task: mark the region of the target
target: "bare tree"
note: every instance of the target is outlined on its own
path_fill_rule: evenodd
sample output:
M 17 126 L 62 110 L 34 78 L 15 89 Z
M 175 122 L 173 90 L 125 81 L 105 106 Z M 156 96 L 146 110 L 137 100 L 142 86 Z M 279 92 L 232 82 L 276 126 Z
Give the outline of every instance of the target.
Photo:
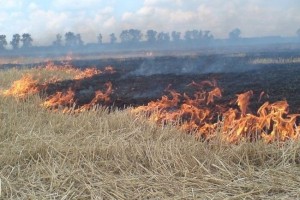
M 4 50 L 6 45 L 7 45 L 6 36 L 7 35 L 0 35 L 0 50 Z
M 20 44 L 21 38 L 19 34 L 14 34 L 11 42 L 10 43 L 12 46 L 14 50 L 18 49 Z

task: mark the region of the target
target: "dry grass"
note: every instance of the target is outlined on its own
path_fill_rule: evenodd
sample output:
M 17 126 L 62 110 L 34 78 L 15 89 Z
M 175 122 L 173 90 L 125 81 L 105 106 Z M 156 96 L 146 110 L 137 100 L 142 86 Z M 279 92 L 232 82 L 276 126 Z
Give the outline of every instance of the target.
M 0 172 L 1 190 L 0 199 L 172 199 L 300 199 L 300 143 L 291 141 L 283 145 L 273 144 L 267 145 L 259 142 L 234 145 L 225 144 L 216 139 L 210 143 L 195 141 L 193 137 L 181 133 L 173 127 L 160 127 L 147 121 L 143 116 L 134 116 L 128 110 L 109 112 L 102 108 L 77 115 L 67 115 L 50 112 L 39 107 L 41 100 L 37 95 L 22 101 L 7 97 L 0 97 Z M 11 70 L 0 72 L 0 87 L 6 88 L 13 80 L 18 79 L 24 71 Z

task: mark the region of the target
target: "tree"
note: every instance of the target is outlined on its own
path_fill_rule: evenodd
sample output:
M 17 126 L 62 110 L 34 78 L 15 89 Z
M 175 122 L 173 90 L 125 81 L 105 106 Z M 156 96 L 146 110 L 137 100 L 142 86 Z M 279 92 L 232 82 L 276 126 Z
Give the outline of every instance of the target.
M 206 34 L 202 32 L 204 31 L 198 30 L 193 29 L 195 30 L 190 30 L 186 31 L 184 37 L 186 41 L 199 41 L 204 39 L 204 34 Z
M 185 40 L 188 41 L 192 41 L 193 39 L 192 31 L 186 31 L 184 37 Z
M 180 40 L 181 33 L 180 32 L 172 31 L 171 36 L 172 36 L 172 40 L 175 42 L 181 41 Z
M 131 39 L 130 38 L 129 31 L 127 30 L 123 30 L 120 35 L 120 39 L 122 43 L 126 43 L 130 42 Z
M 14 50 L 18 49 L 20 44 L 20 41 L 21 39 L 19 34 L 14 34 L 11 42 L 10 43 L 12 46 Z
M 0 50 L 4 50 L 6 45 L 7 45 L 6 36 L 7 35 L 0 35 Z
M 21 40 L 23 44 L 22 48 L 30 48 L 32 46 L 32 42 L 33 40 L 30 34 L 29 33 L 26 33 L 22 34 L 22 39 Z
M 98 44 L 102 44 L 102 40 L 103 38 L 101 32 L 97 37 Z
M 76 34 L 76 46 L 83 46 L 84 44 L 84 43 L 82 39 L 80 34 Z
M 140 30 L 134 29 L 130 29 L 128 30 L 123 30 L 120 35 L 121 42 L 124 43 L 137 43 L 141 40 L 142 36 L 142 34 Z
M 73 47 L 76 46 L 77 40 L 77 39 L 76 35 L 72 32 L 69 32 L 65 33 L 65 46 L 69 47 Z
M 191 44 L 196 42 L 198 44 L 205 44 L 212 40 L 214 38 L 210 31 L 206 30 L 205 31 L 199 30 L 197 30 L 193 29 L 195 30 L 190 30 L 186 31 L 184 36 L 185 40 Z
M 160 32 L 157 37 L 157 41 L 165 42 L 169 42 L 170 41 L 170 37 L 169 33 Z
M 148 30 L 146 33 L 146 38 L 147 42 L 151 43 L 156 41 L 156 39 L 157 31 L 153 30 Z
M 300 37 L 300 27 L 296 32 L 297 36 Z
M 80 34 L 76 34 L 72 32 L 69 32 L 65 33 L 65 46 L 70 47 L 83 46 L 84 44 L 84 43 L 81 38 L 81 35 Z
M 207 41 L 208 41 L 213 39 L 214 37 L 210 31 L 206 30 L 205 32 L 204 30 L 203 39 Z
M 141 41 L 143 35 L 142 34 L 140 30 L 136 29 L 131 29 L 129 30 L 129 34 L 131 37 L 131 42 L 136 43 L 140 42 L 140 39 Z
M 235 40 L 239 39 L 241 34 L 241 30 L 237 28 L 233 29 L 229 34 L 229 39 L 234 40 Z
M 117 39 L 114 33 L 111 33 L 110 36 L 110 43 L 112 44 L 116 43 Z
M 61 34 L 57 34 L 56 36 L 56 40 L 53 42 L 53 46 L 60 47 L 62 46 L 62 35 Z
M 203 36 L 203 32 L 200 30 L 201 31 L 198 30 L 194 30 L 191 32 L 192 36 L 193 41 L 194 40 L 199 40 L 197 41 L 201 40 Z

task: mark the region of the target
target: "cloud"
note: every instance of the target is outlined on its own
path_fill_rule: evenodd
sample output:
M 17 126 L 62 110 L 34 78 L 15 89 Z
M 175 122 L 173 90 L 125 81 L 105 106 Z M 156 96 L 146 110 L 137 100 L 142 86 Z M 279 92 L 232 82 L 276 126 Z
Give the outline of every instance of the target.
M 147 6 L 160 6 L 158 7 L 165 6 L 169 6 L 167 7 L 174 6 L 178 6 L 182 5 L 184 1 L 182 0 L 144 0 L 144 5 Z
M 0 12 L 0 22 L 0 27 L 4 34 L 7 34 L 7 40 L 10 40 L 13 34 L 18 33 L 20 34 L 25 33 L 30 33 L 32 36 L 34 45 L 50 45 L 55 39 L 55 35 L 60 34 L 64 35 L 66 32 L 71 31 L 75 33 L 80 33 L 85 42 L 95 42 L 98 34 L 100 33 L 108 35 L 112 30 L 116 32 L 116 18 L 113 16 L 114 8 L 110 6 L 102 7 L 101 8 L 93 7 L 93 9 L 89 9 L 69 10 L 65 9 L 61 10 L 51 9 L 44 9 L 42 5 L 34 2 L 29 2 L 23 5 L 22 12 L 15 9 L 11 12 Z M 100 1 L 90 0 L 85 3 L 98 3 Z M 61 5 L 67 5 L 65 1 L 60 1 Z M 8 18 L 11 23 L 11 25 L 8 25 Z
M 178 6 L 175 5 L 176 8 L 171 8 L 166 4 L 172 2 L 169 0 L 160 1 L 152 0 L 145 0 L 144 6 L 135 12 L 128 12 L 123 14 L 122 19 L 122 24 L 128 26 L 126 27 L 135 26 L 143 30 L 148 29 L 155 29 L 159 31 L 170 31 L 175 30 L 184 31 L 190 29 L 204 29 L 211 28 L 215 22 L 215 19 L 213 15 L 212 10 L 208 7 L 204 5 L 198 4 L 192 7 L 194 9 L 184 9 L 179 5 L 184 3 L 177 0 Z
M 96 7 L 97 6 L 102 5 L 100 4 L 104 1 L 100 0 L 71 0 L 73 1 L 67 0 L 53 0 L 51 4 L 54 8 L 61 10 L 74 10 L 78 9 L 80 10 L 88 8 L 92 8 L 92 9 Z
M 226 38 L 231 30 L 237 27 L 242 30 L 242 35 L 247 37 L 254 36 L 277 35 L 292 35 L 296 32 L 293 27 L 300 22 L 300 13 L 296 11 L 299 10 L 300 6 L 294 6 L 300 4 L 300 3 L 296 3 L 296 0 L 287 0 L 285 6 L 289 8 L 289 10 L 282 9 L 281 4 L 284 4 L 278 0 L 268 3 L 257 0 L 246 0 L 242 1 L 238 0 L 229 0 L 225 2 L 222 0 L 191 0 L 187 1 L 177 0 L 144 0 L 143 7 L 135 12 L 125 13 L 122 18 L 122 24 L 126 27 L 135 26 L 139 28 L 151 28 L 161 31 L 165 31 L 178 30 L 182 32 L 188 29 L 192 29 L 211 30 L 216 37 Z
M 98 34 L 106 30 L 112 29 L 115 25 L 115 20 L 111 13 L 113 8 L 106 7 L 106 8 L 95 11 L 91 17 L 89 13 L 83 12 L 79 12 L 75 14 L 71 12 L 62 12 L 44 11 L 40 10 L 35 12 L 30 15 L 30 21 L 36 21 L 35 26 L 41 28 L 41 30 L 44 30 L 44 37 L 38 39 L 44 44 L 52 38 L 52 42 L 54 40 L 54 36 L 58 33 L 63 34 L 69 31 L 76 33 L 80 33 L 82 35 L 82 39 L 86 42 L 95 42 Z M 41 37 L 42 33 L 36 31 L 32 33 L 37 37 Z M 37 18 L 40 19 L 38 23 L 36 20 Z
M 68 31 L 77 33 L 81 33 L 83 39 L 86 43 L 91 42 L 95 42 L 98 34 L 102 33 L 104 41 L 108 41 L 109 37 L 108 35 L 113 32 L 118 36 L 122 30 L 130 28 L 136 28 L 145 32 L 149 29 L 154 29 L 158 31 L 168 31 L 177 30 L 183 33 L 187 30 L 195 29 L 202 30 L 209 30 L 218 38 L 226 38 L 231 30 L 235 28 L 240 28 L 244 37 L 272 35 L 278 35 L 289 36 L 294 35 L 299 26 L 300 18 L 300 0 L 286 0 L 284 3 L 280 0 L 267 1 L 255 0 L 229 0 L 225 2 L 221 0 L 145 0 L 141 3 L 141 0 L 130 0 L 125 2 L 116 0 L 107 1 L 101 0 L 76 0 L 72 1 L 62 0 L 29 1 L 13 0 L 0 0 L 1 5 L 0 10 L 0 26 L 1 34 L 7 34 L 7 38 L 16 33 L 28 32 L 32 34 L 35 44 L 51 44 L 57 33 L 63 34 Z
M 0 10 L 13 9 L 20 9 L 23 5 L 23 1 L 21 0 L 0 0 Z

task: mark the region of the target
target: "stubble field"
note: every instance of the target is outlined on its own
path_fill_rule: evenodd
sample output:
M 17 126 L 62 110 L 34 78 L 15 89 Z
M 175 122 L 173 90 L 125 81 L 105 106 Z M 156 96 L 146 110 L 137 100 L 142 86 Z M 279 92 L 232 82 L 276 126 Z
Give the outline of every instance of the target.
M 111 99 L 118 105 L 106 107 L 104 98 L 104 104 L 93 105 L 83 112 L 63 112 L 63 107 L 44 107 L 45 99 L 54 94 L 54 89 L 67 90 L 64 85 L 70 86 L 70 80 L 74 76 L 73 72 L 60 71 L 41 68 L 9 68 L 0 71 L 0 85 L 1 93 L 10 88 L 14 81 L 21 79 L 24 74 L 30 74 L 38 77 L 40 82 L 51 79 L 55 77 L 60 80 L 58 86 L 51 83 L 47 90 L 20 98 L 7 95 L 0 95 L 0 199 L 7 199 L 191 199 L 298 199 L 300 195 L 300 142 L 296 139 L 280 141 L 275 140 L 269 144 L 262 140 L 251 141 L 244 140 L 234 143 L 224 141 L 221 131 L 214 133 L 214 137 L 208 140 L 195 139 L 193 132 L 186 133 L 175 125 L 181 121 L 170 123 L 158 123 L 148 118 L 148 114 L 132 112 L 132 106 L 124 109 L 124 105 L 129 106 L 130 102 L 135 106 L 145 105 L 148 101 L 158 99 L 166 87 L 162 84 L 162 92 L 153 93 L 145 98 L 139 89 L 136 93 L 132 90 L 133 100 L 120 98 L 129 94 L 116 95 L 122 90 L 122 82 L 111 94 Z M 270 86 L 269 95 L 271 100 L 281 100 L 281 96 L 286 89 L 272 97 L 274 89 Z M 291 96 L 286 97 L 293 100 L 291 109 L 297 113 L 298 99 Z M 221 83 L 231 79 L 230 73 L 226 73 L 220 77 Z M 226 87 L 231 89 L 225 96 L 237 91 L 232 87 L 233 82 L 224 85 L 225 91 Z M 288 88 L 292 91 L 297 90 L 293 85 L 289 86 L 285 84 L 282 88 Z M 115 78 L 111 80 L 113 86 L 119 75 L 117 66 Z M 136 77 L 140 76 L 141 68 L 134 71 Z M 256 62 L 270 62 L 266 59 L 260 60 L 256 58 Z M 156 76 L 148 72 L 147 77 L 152 78 Z M 273 79 L 269 78 L 267 82 L 269 86 Z M 178 84 L 178 90 L 182 90 L 182 85 Z M 252 77 L 243 72 L 244 77 Z M 261 84 L 257 80 L 253 86 Z M 249 89 L 241 84 L 237 90 L 243 87 Z M 295 128 L 296 134 L 299 134 L 299 129 Z M 174 77 L 179 80 L 178 75 L 180 71 Z M 163 84 L 166 79 L 160 79 Z M 176 88 L 177 81 L 172 86 Z M 255 104 L 254 109 L 259 106 Z

